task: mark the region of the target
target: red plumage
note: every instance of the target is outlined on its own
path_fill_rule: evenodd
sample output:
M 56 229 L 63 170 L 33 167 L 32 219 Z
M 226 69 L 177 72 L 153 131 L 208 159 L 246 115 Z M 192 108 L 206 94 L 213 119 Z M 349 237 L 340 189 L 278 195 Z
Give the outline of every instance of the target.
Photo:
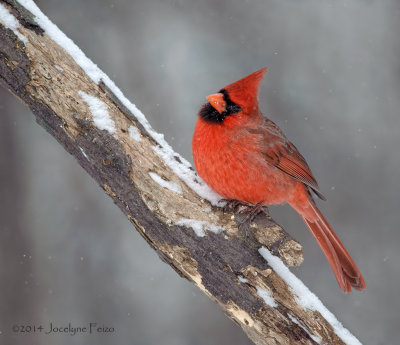
M 199 174 L 208 185 L 223 197 L 253 204 L 262 203 L 266 205 L 289 203 L 301 216 L 321 247 L 331 266 L 340 287 L 345 292 L 351 292 L 352 287 L 361 290 L 367 288 L 362 275 L 343 245 L 318 209 L 311 195 L 310 190 L 314 191 L 320 198 L 324 199 L 313 175 L 305 160 L 295 147 L 285 136 L 278 126 L 261 114 L 258 104 L 258 87 L 268 68 L 263 68 L 238 81 L 224 87 L 219 93 L 208 96 L 209 103 L 205 104 L 200 111 L 193 137 L 192 147 L 195 166 Z

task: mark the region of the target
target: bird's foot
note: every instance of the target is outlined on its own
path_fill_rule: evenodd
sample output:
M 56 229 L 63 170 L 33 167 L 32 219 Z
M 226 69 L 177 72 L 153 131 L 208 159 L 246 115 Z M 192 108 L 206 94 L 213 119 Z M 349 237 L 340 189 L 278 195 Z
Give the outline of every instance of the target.
M 224 212 L 230 211 L 234 212 L 237 221 L 242 224 L 248 221 L 252 221 L 258 214 L 262 212 L 269 216 L 269 210 L 267 206 L 263 203 L 259 203 L 255 205 L 245 202 L 233 199 L 222 199 L 218 202 L 226 204 L 222 207 Z
M 229 212 L 231 211 L 235 213 L 237 212 L 239 207 L 248 207 L 252 206 L 251 204 L 234 199 L 220 199 L 218 203 L 225 204 L 223 205 L 222 206 L 223 212 Z

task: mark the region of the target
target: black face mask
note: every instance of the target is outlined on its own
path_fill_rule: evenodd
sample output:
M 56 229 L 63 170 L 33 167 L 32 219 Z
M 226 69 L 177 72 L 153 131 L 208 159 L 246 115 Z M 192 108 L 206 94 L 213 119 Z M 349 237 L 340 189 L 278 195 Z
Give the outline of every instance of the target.
M 237 113 L 241 111 L 241 107 L 238 105 L 232 102 L 227 91 L 224 89 L 220 89 L 219 93 L 223 94 L 224 100 L 226 103 L 226 109 L 224 112 L 220 113 L 209 103 L 204 104 L 199 113 L 199 114 L 205 121 L 215 123 L 222 123 L 227 116 Z

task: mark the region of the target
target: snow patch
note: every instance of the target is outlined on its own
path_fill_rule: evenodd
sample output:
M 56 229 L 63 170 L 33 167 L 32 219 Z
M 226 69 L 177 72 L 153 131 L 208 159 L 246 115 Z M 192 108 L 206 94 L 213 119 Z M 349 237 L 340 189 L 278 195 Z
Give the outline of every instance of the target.
M 77 63 L 89 76 L 92 80 L 98 83 L 104 74 L 91 60 L 87 58 L 83 52 L 76 46 L 74 42 L 70 39 L 53 23 L 46 17 L 32 0 L 17 0 L 20 4 L 32 13 L 37 24 L 39 24 L 49 37 L 57 43 L 66 50 Z
M 89 160 L 88 156 L 87 155 L 81 147 L 79 147 L 80 150 L 84 157 L 88 160 Z
M 271 295 L 271 292 L 260 287 L 256 286 L 257 292 L 258 295 L 263 299 L 265 303 L 271 307 L 275 308 L 278 306 L 274 299 Z
M 274 308 L 278 306 L 271 294 L 271 292 L 267 290 L 260 287 L 256 286 L 257 294 L 263 299 L 265 303 L 271 307 L 275 307 Z M 238 278 L 239 281 L 243 283 L 248 283 L 248 280 L 242 276 L 239 275 Z
M 150 177 L 158 184 L 162 187 L 165 188 L 169 189 L 169 190 L 178 194 L 182 194 L 182 190 L 180 186 L 177 184 L 171 181 L 167 181 L 157 174 L 153 172 L 149 172 Z
M 130 138 L 136 141 L 136 142 L 140 142 L 141 138 L 140 132 L 139 131 L 136 127 L 132 126 L 131 125 L 128 129 Z
M 213 191 L 197 175 L 188 161 L 174 151 L 170 145 L 164 140 L 164 135 L 154 131 L 141 111 L 123 95 L 121 91 L 109 77 L 102 71 L 76 46 L 74 42 L 70 39 L 54 24 L 44 15 L 32 0 L 18 0 L 21 4 L 33 14 L 37 23 L 41 26 L 49 37 L 67 51 L 75 61 L 96 84 L 102 81 L 114 94 L 121 102 L 135 117 L 149 134 L 158 144 L 154 149 L 162 158 L 169 167 L 194 191 L 201 197 L 208 200 L 215 206 L 222 197 Z
M 107 130 L 110 134 L 114 134 L 116 132 L 115 123 L 110 117 L 106 104 L 102 101 L 96 97 L 90 95 L 82 91 L 77 91 L 82 98 L 88 105 L 93 117 L 93 121 L 96 126 L 97 127 L 102 130 Z
M 28 41 L 28 39 L 17 30 L 20 26 L 20 24 L 17 19 L 13 16 L 3 4 L 0 4 L 0 20 L 4 25 L 6 27 L 13 31 L 16 36 L 22 41 L 23 41 L 25 45 Z
M 319 337 L 312 334 L 302 325 L 300 323 L 295 317 L 290 314 L 288 314 L 288 316 L 292 321 L 292 322 L 296 324 L 304 330 L 310 337 L 313 340 L 319 344 L 322 344 L 322 339 Z
M 57 65 L 54 66 L 59 72 L 63 72 L 65 70 L 63 68 Z
M 243 283 L 248 283 L 248 280 L 242 276 L 238 276 L 238 280 Z
M 287 283 L 296 296 L 296 300 L 299 305 L 306 309 L 317 311 L 331 324 L 336 334 L 348 345 L 361 345 L 361 342 L 344 327 L 337 319 L 322 303 L 317 296 L 308 289 L 301 280 L 294 275 L 285 265 L 280 258 L 271 254 L 264 246 L 258 250 L 259 252 L 264 258 L 275 272 Z
M 190 163 L 180 155 L 173 151 L 171 147 L 167 144 L 165 144 L 169 146 L 154 146 L 153 149 L 180 178 L 193 190 L 200 196 L 205 199 L 209 201 L 214 205 L 217 205 L 219 201 L 222 197 L 212 190 L 209 186 L 205 184 L 202 180 L 194 171 Z
M 198 220 L 184 218 L 182 217 L 179 221 L 175 223 L 175 225 L 182 226 L 191 227 L 194 231 L 196 235 L 200 237 L 204 237 L 205 236 L 205 232 L 206 230 L 214 232 L 214 233 L 218 233 L 225 230 L 222 226 L 217 226 L 206 221 L 202 221 Z

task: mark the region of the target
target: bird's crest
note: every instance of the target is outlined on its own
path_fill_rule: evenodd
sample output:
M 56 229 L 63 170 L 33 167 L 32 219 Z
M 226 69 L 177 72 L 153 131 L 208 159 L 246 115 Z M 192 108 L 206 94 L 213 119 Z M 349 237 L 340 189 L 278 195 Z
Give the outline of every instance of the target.
M 267 66 L 239 80 L 224 87 L 223 90 L 227 91 L 231 100 L 235 103 L 241 106 L 245 112 L 250 113 L 254 111 L 258 110 L 258 92 L 259 86 L 264 76 L 267 71 Z

